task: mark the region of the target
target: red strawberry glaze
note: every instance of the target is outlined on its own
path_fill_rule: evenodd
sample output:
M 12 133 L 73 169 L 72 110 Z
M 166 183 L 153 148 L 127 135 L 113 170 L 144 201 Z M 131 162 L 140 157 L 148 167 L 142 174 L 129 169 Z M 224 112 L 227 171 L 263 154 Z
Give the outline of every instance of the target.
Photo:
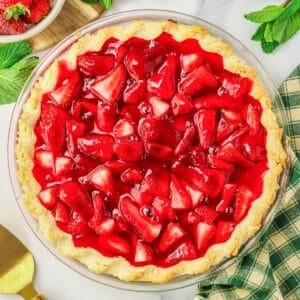
M 260 122 L 262 109 L 258 101 L 249 96 L 252 86 L 251 80 L 224 70 L 222 56 L 204 51 L 195 40 L 189 39 L 180 43 L 174 40 L 171 35 L 164 33 L 152 41 L 135 38 L 122 42 L 111 37 L 98 52 L 87 53 L 80 56 L 77 70 L 70 70 L 65 62 L 60 61 L 56 90 L 42 96 L 41 115 L 35 126 L 36 139 L 33 174 L 42 187 L 38 198 L 45 207 L 51 211 L 59 228 L 72 236 L 75 247 L 92 247 L 108 257 L 122 256 L 135 266 L 151 264 L 167 268 L 183 260 L 190 260 L 203 256 L 211 245 L 227 240 L 235 227 L 246 215 L 253 201 L 261 195 L 263 186 L 263 177 L 267 168 L 266 145 L 266 131 Z M 77 82 L 69 84 L 75 73 Z M 68 96 L 68 102 L 58 98 Z M 225 184 L 230 193 L 223 192 Z

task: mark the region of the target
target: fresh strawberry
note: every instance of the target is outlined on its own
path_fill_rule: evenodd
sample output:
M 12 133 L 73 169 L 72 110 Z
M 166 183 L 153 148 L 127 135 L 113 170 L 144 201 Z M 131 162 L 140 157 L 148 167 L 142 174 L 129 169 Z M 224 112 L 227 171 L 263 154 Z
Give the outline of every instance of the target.
M 70 78 L 66 81 L 61 86 L 57 88 L 49 94 L 52 100 L 53 100 L 59 105 L 63 107 L 67 108 L 70 106 L 71 102 L 81 88 L 80 85 L 80 76 L 79 72 L 75 71 L 74 71 Z
M 211 168 L 214 168 L 226 171 L 227 172 L 230 174 L 231 174 L 235 167 L 234 166 L 231 162 L 230 164 L 229 162 L 219 158 L 214 154 L 211 154 L 207 156 L 207 160 L 208 164 Z
M 218 243 L 225 242 L 230 236 L 234 229 L 235 225 L 234 223 L 220 220 L 218 223 L 216 233 L 216 240 L 215 238 L 216 243 Z
M 166 264 L 167 266 L 176 264 L 177 263 L 183 260 L 191 260 L 195 258 L 196 256 L 196 252 L 194 244 L 188 239 L 185 240 L 163 260 L 162 264 Z
M 247 213 L 251 205 L 251 202 L 255 199 L 255 195 L 253 193 L 247 186 L 241 185 L 238 189 L 236 194 L 235 207 L 234 215 L 234 219 L 236 222 L 240 222 L 244 217 Z
M 23 21 L 28 24 L 35 24 L 39 22 L 44 17 L 49 13 L 50 9 L 50 1 L 48 0 L 32 0 L 32 3 L 30 7 L 30 13 L 26 14 L 23 18 Z
M 86 126 L 84 122 L 77 121 L 73 120 L 67 120 L 66 123 L 67 144 L 68 151 L 69 153 L 72 157 L 76 155 L 78 152 L 77 142 L 78 138 L 84 135 L 86 130 Z
M 219 121 L 217 128 L 217 131 L 216 140 L 219 141 L 225 138 L 229 135 L 236 129 L 237 129 L 239 125 L 236 123 L 228 122 L 225 118 L 221 118 Z
M 193 108 L 193 105 L 189 97 L 183 94 L 179 93 L 178 93 L 176 94 L 175 94 L 171 101 L 172 109 L 173 112 L 175 116 L 176 116 L 189 113 Z
M 214 141 L 216 127 L 216 123 L 217 113 L 215 110 L 199 110 L 194 116 L 194 122 L 198 131 L 199 140 L 200 144 L 204 149 L 208 149 L 209 147 Z
M 179 223 L 169 223 L 166 228 L 162 234 L 158 244 L 158 249 L 160 253 L 163 253 L 170 249 L 173 246 L 179 242 L 186 234 L 185 230 L 182 227 Z
M 171 176 L 170 188 L 171 194 L 171 207 L 176 210 L 183 210 L 188 209 L 191 205 L 191 198 L 189 194 L 181 183 L 177 178 L 176 176 L 172 175 Z
M 176 130 L 180 132 L 185 132 L 187 128 L 191 126 L 193 123 L 192 118 L 191 116 L 187 114 L 188 115 L 180 115 L 174 118 L 174 122 L 173 125 Z
M 266 158 L 266 149 L 262 145 L 266 144 L 263 136 L 246 135 L 241 138 L 241 146 L 243 154 L 250 160 L 253 161 L 265 160 Z
M 204 200 L 204 195 L 202 191 L 198 190 L 193 186 L 187 182 L 185 180 L 184 182 L 184 186 L 191 199 L 191 203 L 193 208 L 197 206 L 198 204 Z
M 225 184 L 221 200 L 220 201 L 216 207 L 216 211 L 219 212 L 225 212 L 225 209 L 230 206 L 231 202 L 235 195 L 237 190 L 237 184 Z
M 112 172 L 119 175 L 129 168 L 133 168 L 134 166 L 134 164 L 128 162 L 124 162 L 120 160 L 110 160 L 105 163 L 106 166 L 111 169 Z
M 114 142 L 113 138 L 109 135 L 91 134 L 84 136 L 77 139 L 77 141 L 78 149 L 83 153 L 89 156 L 93 157 L 97 159 L 101 162 L 105 162 L 109 160 L 113 157 L 113 148 Z
M 151 263 L 153 260 L 153 253 L 152 248 L 142 241 L 138 240 L 136 244 L 136 246 L 134 256 L 134 262 L 137 263 Z
M 199 222 L 195 230 L 195 239 L 196 245 L 198 250 L 205 250 L 208 245 L 209 241 L 215 237 L 216 231 L 216 226 L 202 222 Z
M 194 96 L 204 89 L 217 87 L 218 83 L 216 78 L 215 77 L 211 72 L 207 66 L 199 66 L 198 68 L 194 70 L 181 80 L 179 84 L 179 89 L 185 94 L 190 96 Z
M 211 52 L 205 52 L 204 57 L 204 62 L 208 64 L 214 73 L 219 74 L 220 74 L 223 69 L 224 69 L 223 58 L 220 54 Z
M 68 207 L 82 215 L 85 219 L 89 219 L 92 215 L 93 213 L 93 209 L 88 195 L 81 185 L 77 182 L 73 181 L 68 181 L 63 183 L 62 183 L 59 189 L 58 194 L 59 199 L 65 203 Z
M 144 98 L 146 90 L 146 85 L 145 81 L 141 80 L 137 81 L 136 81 L 132 84 L 127 86 L 123 94 L 123 101 L 126 103 L 130 103 L 137 104 L 141 102 Z
M 89 182 L 97 189 L 98 189 L 108 196 L 112 195 L 114 191 L 114 185 L 112 171 L 107 167 L 103 165 L 100 165 L 97 167 L 88 174 L 87 173 L 86 180 Z
M 170 158 L 173 152 L 172 148 L 168 147 L 168 146 L 152 142 L 146 142 L 145 145 L 145 152 L 150 156 L 155 158 L 164 160 Z
M 112 104 L 116 102 L 121 94 L 122 91 L 126 83 L 126 71 L 123 65 L 120 65 L 114 69 L 110 72 L 106 74 L 106 75 L 96 80 L 91 86 L 91 92 L 101 99 L 102 100 Z
M 192 165 L 198 167 L 205 165 L 207 160 L 206 158 L 206 154 L 203 149 L 200 145 L 198 145 L 191 148 L 188 154 L 189 156 L 189 160 Z
M 146 118 L 141 118 L 138 127 L 138 133 L 140 137 L 144 140 L 154 141 L 158 141 L 160 137 L 159 133 L 161 125 L 160 121 L 157 119 L 153 117 L 150 117 Z
M 41 129 L 41 133 L 44 141 L 50 151 L 55 155 L 61 152 L 66 139 L 66 123 L 67 115 L 65 111 L 61 108 L 57 106 L 50 104 L 43 104 L 41 114 L 40 116 L 39 125 Z
M 73 165 L 73 161 L 70 157 L 60 156 L 62 157 L 57 157 L 55 161 L 55 165 L 54 174 L 57 176 L 64 175 L 70 171 Z
M 162 65 L 157 72 L 152 75 L 148 80 L 147 85 L 148 92 L 152 93 L 154 95 L 163 99 L 171 99 L 173 96 L 175 92 L 176 88 L 176 57 L 172 56 L 168 56 L 164 63 Z
M 128 195 L 124 195 L 126 196 L 121 197 L 119 203 L 119 209 L 123 217 L 135 230 L 141 239 L 146 242 L 151 242 L 157 238 L 162 228 L 161 224 L 151 222 L 150 220 L 140 214 L 139 210 L 135 204 L 133 203 L 131 197 Z
M 29 9 L 32 4 L 32 0 L 2 0 L 0 3 L 0 10 L 4 10 L 5 12 L 5 16 L 7 20 L 14 19 L 14 20 L 18 20 L 19 17 L 28 13 L 29 13 Z
M 143 177 L 141 173 L 138 169 L 130 168 L 132 169 L 128 169 L 123 172 L 120 177 L 121 181 L 126 183 L 129 182 L 140 183 L 143 179 Z
M 237 150 L 235 146 L 231 143 L 229 143 L 224 146 L 222 146 L 218 149 L 216 153 L 217 157 L 226 161 L 230 162 L 234 164 L 238 164 L 242 166 L 249 167 L 253 166 L 252 165 L 252 162 L 247 159 L 241 152 Z
M 169 197 L 157 196 L 156 196 L 153 201 L 152 204 L 155 214 L 158 218 L 159 222 L 163 222 L 166 220 L 175 220 L 176 218 L 174 210 L 171 207 L 171 201 Z
M 122 160 L 128 162 L 132 162 L 140 160 L 140 159 L 144 152 L 144 143 L 138 140 L 123 139 L 116 143 L 114 149 L 114 150 L 118 157 Z
M 113 128 L 115 123 L 116 117 L 116 110 L 114 105 L 112 105 L 105 103 L 103 103 L 98 105 L 96 121 L 97 128 L 102 131 L 108 132 L 112 131 Z
M 162 100 L 158 97 L 152 97 L 149 99 L 149 103 L 150 103 L 152 107 L 152 111 L 155 116 L 159 118 L 164 116 L 168 113 L 170 105 L 164 101 Z
M 89 76 L 100 76 L 104 75 L 110 71 L 111 71 L 114 65 L 114 57 L 111 55 L 102 55 L 97 52 L 88 52 L 84 54 L 77 57 L 77 64 L 80 71 L 85 74 Z
M 50 188 L 46 188 L 39 192 L 38 197 L 39 201 L 48 209 L 50 210 L 51 209 L 56 205 L 57 199 L 57 187 L 48 187 Z
M 116 234 L 114 234 L 109 236 L 103 235 L 99 235 L 98 240 L 99 246 L 103 248 L 111 253 L 119 255 L 128 255 L 130 252 L 130 245 L 125 238 L 122 237 Z
M 103 197 L 100 192 L 97 191 L 92 193 L 93 211 L 94 211 L 93 215 L 88 224 L 96 233 L 98 233 L 97 230 L 98 227 L 102 221 L 104 216 L 105 210 L 105 206 Z
M 132 123 L 125 119 L 120 119 L 115 125 L 113 129 L 113 136 L 117 139 L 121 138 L 135 134 L 135 129 Z
M 193 126 L 188 127 L 185 132 L 181 140 L 177 146 L 176 147 L 174 152 L 176 156 L 183 154 L 193 143 L 193 142 L 196 132 L 195 126 L 191 125 Z
M 24 33 L 27 30 L 23 21 L 19 19 L 19 20 L 12 19 L 8 20 L 6 19 L 5 14 L 3 10 L 0 10 L 0 34 L 3 35 L 12 35 Z
M 261 127 L 260 119 L 261 117 L 261 109 L 257 103 L 257 105 L 249 104 L 247 108 L 247 116 L 246 120 L 251 129 L 250 131 L 250 135 L 258 135 L 260 131 Z
M 202 222 L 204 222 L 208 224 L 214 224 L 217 218 L 218 218 L 218 214 L 215 209 L 216 208 L 208 206 L 200 205 L 195 210 L 200 217 Z
M 37 150 L 35 153 L 34 158 L 35 156 L 35 162 L 41 167 L 46 170 L 48 170 L 53 171 L 54 165 L 54 160 L 53 153 L 49 151 L 41 150 Z
M 134 51 L 136 50 L 130 50 L 124 60 L 124 64 L 128 72 L 133 79 L 137 80 L 144 79 L 147 73 L 147 70 L 145 62 L 145 58 L 142 52 Z
M 140 206 L 148 206 L 152 203 L 154 196 L 146 192 L 143 192 L 135 188 L 132 188 L 130 192 L 131 195 L 135 203 L 136 203 Z
M 64 224 L 68 224 L 70 220 L 70 211 L 68 207 L 62 202 L 58 200 L 55 209 L 54 216 L 56 223 L 57 221 L 59 225 L 61 223 Z

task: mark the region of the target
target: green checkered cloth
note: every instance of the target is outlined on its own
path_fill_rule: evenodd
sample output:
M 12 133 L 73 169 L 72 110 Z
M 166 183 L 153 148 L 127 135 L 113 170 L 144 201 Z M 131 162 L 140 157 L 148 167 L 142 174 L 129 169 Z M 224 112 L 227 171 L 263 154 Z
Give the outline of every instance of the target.
M 294 299 L 300 300 L 300 64 L 288 78 L 284 81 L 279 90 L 289 117 L 291 128 L 291 145 L 294 151 L 291 156 L 292 166 L 291 175 L 288 187 L 285 193 L 280 207 L 272 223 L 263 235 L 256 247 L 248 254 L 236 260 L 232 265 L 202 281 L 198 285 L 198 294 L 194 299 L 227 300 L 242 299 L 265 300 Z

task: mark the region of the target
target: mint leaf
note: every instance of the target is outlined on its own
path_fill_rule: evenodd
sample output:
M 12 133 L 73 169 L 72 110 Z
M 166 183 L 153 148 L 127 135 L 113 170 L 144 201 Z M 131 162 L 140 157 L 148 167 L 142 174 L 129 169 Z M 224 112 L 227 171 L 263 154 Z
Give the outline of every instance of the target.
M 7 104 L 16 101 L 19 94 L 23 86 L 31 72 L 38 62 L 38 57 L 31 57 L 29 58 L 24 58 L 9 68 L 0 70 L 0 104 Z
M 264 34 L 266 26 L 266 23 L 262 23 L 264 24 L 261 24 L 251 38 L 252 40 L 256 41 L 260 41 L 264 38 Z
M 286 18 L 277 19 L 274 23 L 273 26 L 272 35 L 273 33 L 273 39 L 279 43 L 283 43 L 293 36 L 300 28 L 300 10 L 297 11 L 297 12 L 290 16 Z
M 264 38 L 266 42 L 273 42 L 272 28 L 273 24 L 274 23 L 272 23 L 268 22 L 270 23 L 266 23 L 264 34 Z
M 275 41 L 271 42 L 267 42 L 264 38 L 261 42 L 261 46 L 264 52 L 270 54 L 268 53 L 272 53 L 279 45 L 279 43 Z
M 278 19 L 282 19 L 292 16 L 295 12 L 296 14 L 296 11 L 300 9 L 300 1 L 298 0 L 293 0 L 285 9 L 283 13 L 278 17 Z
M 32 49 L 28 42 L 24 41 L 19 42 L 9 43 L 8 43 L 1 46 L 0 49 L 0 69 L 3 69 L 8 68 L 15 64 L 18 61 L 26 56 L 31 53 Z
M 244 17 L 248 20 L 252 22 L 258 23 L 262 23 L 269 22 L 275 20 L 278 16 L 284 12 L 284 7 L 280 6 L 269 6 L 259 11 L 252 12 L 248 14 L 244 15 Z
M 102 6 L 106 9 L 108 9 L 112 7 L 112 0 L 101 0 L 102 4 Z

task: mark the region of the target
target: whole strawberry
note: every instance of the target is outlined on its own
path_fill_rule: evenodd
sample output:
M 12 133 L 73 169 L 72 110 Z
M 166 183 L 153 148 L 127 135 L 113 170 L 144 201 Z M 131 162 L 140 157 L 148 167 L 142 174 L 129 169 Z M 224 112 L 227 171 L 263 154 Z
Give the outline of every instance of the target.
M 23 21 L 28 24 L 35 24 L 39 22 L 43 17 L 47 15 L 50 9 L 50 1 L 48 0 L 32 0 L 32 4 L 30 7 L 30 12 L 24 16 L 23 17 Z
M 5 16 L 5 12 L 2 10 L 0 10 L 0 34 L 4 35 L 15 34 L 19 34 L 25 32 L 26 29 L 25 26 L 24 22 L 20 20 L 10 19 L 12 20 L 7 20 Z
M 5 16 L 7 20 L 13 19 L 17 20 L 19 17 L 20 16 L 29 13 L 29 9 L 32 3 L 32 0 L 0 0 L 0 9 L 4 11 L 5 12 Z

